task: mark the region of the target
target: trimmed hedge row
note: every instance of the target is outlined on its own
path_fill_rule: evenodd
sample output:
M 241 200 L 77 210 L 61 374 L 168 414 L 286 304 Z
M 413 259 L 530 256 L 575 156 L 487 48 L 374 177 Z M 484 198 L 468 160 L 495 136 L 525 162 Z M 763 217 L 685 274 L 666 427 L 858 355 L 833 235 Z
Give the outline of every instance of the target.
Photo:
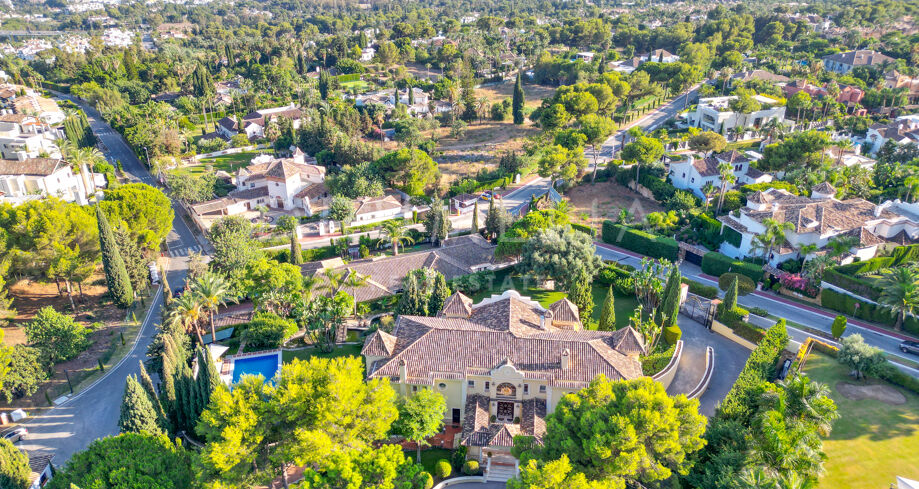
M 731 258 L 718 252 L 709 252 L 704 255 L 701 264 L 701 268 L 704 273 L 717 277 L 727 273 L 731 272 L 747 276 L 755 283 L 760 282 L 763 277 L 763 273 L 762 266 L 749 263 Z
M 870 283 L 853 276 L 842 274 L 832 268 L 828 268 L 824 272 L 822 280 L 828 283 L 839 287 L 874 301 L 877 301 L 881 292 Z
M 573 229 L 584 233 L 590 235 L 588 236 L 594 237 L 596 233 L 593 227 L 577 223 L 571 223 L 570 225 Z
M 608 221 L 604 221 L 602 231 L 602 238 L 603 242 L 611 244 L 655 258 L 664 258 L 674 262 L 678 259 L 679 249 L 677 242 L 672 238 L 660 236 L 634 229 Z
M 821 306 L 864 320 L 892 326 L 896 323 L 896 313 L 889 309 L 878 305 L 859 300 L 849 295 L 837 292 L 830 289 L 822 289 L 820 296 Z M 919 335 L 919 318 L 907 316 L 902 327 L 904 331 L 914 335 Z
M 648 376 L 652 376 L 658 373 L 668 365 L 675 351 L 675 344 L 671 344 L 666 350 L 650 354 L 641 358 L 642 368 L 644 375 Z
M 756 401 L 762 391 L 763 384 L 773 379 L 775 375 L 777 362 L 788 341 L 788 336 L 785 321 L 783 318 L 769 329 L 749 357 L 737 380 L 718 409 L 717 416 L 722 419 L 734 420 L 749 426 L 757 404 Z
M 867 260 L 856 262 L 845 265 L 834 267 L 834 270 L 839 273 L 845 275 L 854 276 L 867 274 L 879 271 L 895 265 L 894 257 L 878 257 Z
M 683 277 L 681 281 L 689 286 L 689 292 L 708 299 L 715 299 L 718 295 L 718 289 L 713 286 L 709 286 Z

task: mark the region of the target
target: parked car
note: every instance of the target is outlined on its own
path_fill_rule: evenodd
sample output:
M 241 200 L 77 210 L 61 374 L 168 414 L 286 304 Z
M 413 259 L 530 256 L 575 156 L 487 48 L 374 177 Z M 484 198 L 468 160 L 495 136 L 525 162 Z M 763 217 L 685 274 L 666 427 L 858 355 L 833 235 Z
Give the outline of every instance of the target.
M 919 355 L 919 342 L 913 341 L 902 341 L 899 346 L 900 350 L 905 353 L 910 353 Z
M 4 434 L 3 438 L 13 443 L 19 442 L 27 437 L 28 431 L 25 427 L 20 427 L 12 430 Z

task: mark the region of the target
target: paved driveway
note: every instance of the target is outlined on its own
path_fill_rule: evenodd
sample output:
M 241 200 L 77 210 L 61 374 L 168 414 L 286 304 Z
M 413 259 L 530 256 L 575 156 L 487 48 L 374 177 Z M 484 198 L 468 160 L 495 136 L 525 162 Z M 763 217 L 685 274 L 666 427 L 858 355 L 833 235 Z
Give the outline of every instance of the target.
M 678 323 L 681 329 L 684 347 L 677 373 L 668 391 L 670 393 L 687 393 L 696 387 L 704 374 L 706 346 L 711 346 L 714 351 L 714 370 L 713 377 L 706 392 L 700 397 L 700 412 L 708 417 L 714 415 L 715 409 L 724 398 L 737 379 L 750 354 L 750 350 L 724 337 L 709 330 L 697 322 L 681 314 L 678 318 Z

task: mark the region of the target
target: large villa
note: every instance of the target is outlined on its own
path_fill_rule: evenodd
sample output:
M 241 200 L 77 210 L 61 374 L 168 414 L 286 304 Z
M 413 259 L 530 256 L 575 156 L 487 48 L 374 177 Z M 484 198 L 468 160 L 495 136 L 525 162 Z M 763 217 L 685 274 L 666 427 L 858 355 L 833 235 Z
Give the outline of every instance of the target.
M 388 378 L 403 396 L 422 389 L 432 389 L 444 395 L 447 403 L 446 423 L 462 427 L 461 443 L 469 448 L 469 458 L 482 461 L 484 457 L 509 455 L 515 434 L 533 436 L 538 442 L 545 433 L 545 419 L 564 395 L 586 387 L 591 380 L 602 374 L 612 380 L 633 379 L 643 375 L 639 355 L 645 350 L 641 336 L 630 327 L 611 332 L 585 330 L 579 320 L 577 307 L 565 298 L 546 308 L 512 289 L 474 304 L 470 298 L 458 292 L 449 297 L 438 317 L 400 316 L 391 334 L 379 330 L 368 337 L 362 350 L 369 378 Z

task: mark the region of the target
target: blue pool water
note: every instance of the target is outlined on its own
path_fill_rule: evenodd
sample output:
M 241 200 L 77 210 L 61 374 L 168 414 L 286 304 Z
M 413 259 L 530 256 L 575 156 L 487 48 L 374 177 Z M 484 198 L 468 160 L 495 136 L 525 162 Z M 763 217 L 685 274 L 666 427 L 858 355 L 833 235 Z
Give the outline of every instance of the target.
M 278 369 L 279 362 L 277 353 L 273 353 L 269 355 L 244 358 L 234 360 L 232 383 L 238 382 L 243 375 L 262 375 L 266 381 L 271 381 Z

